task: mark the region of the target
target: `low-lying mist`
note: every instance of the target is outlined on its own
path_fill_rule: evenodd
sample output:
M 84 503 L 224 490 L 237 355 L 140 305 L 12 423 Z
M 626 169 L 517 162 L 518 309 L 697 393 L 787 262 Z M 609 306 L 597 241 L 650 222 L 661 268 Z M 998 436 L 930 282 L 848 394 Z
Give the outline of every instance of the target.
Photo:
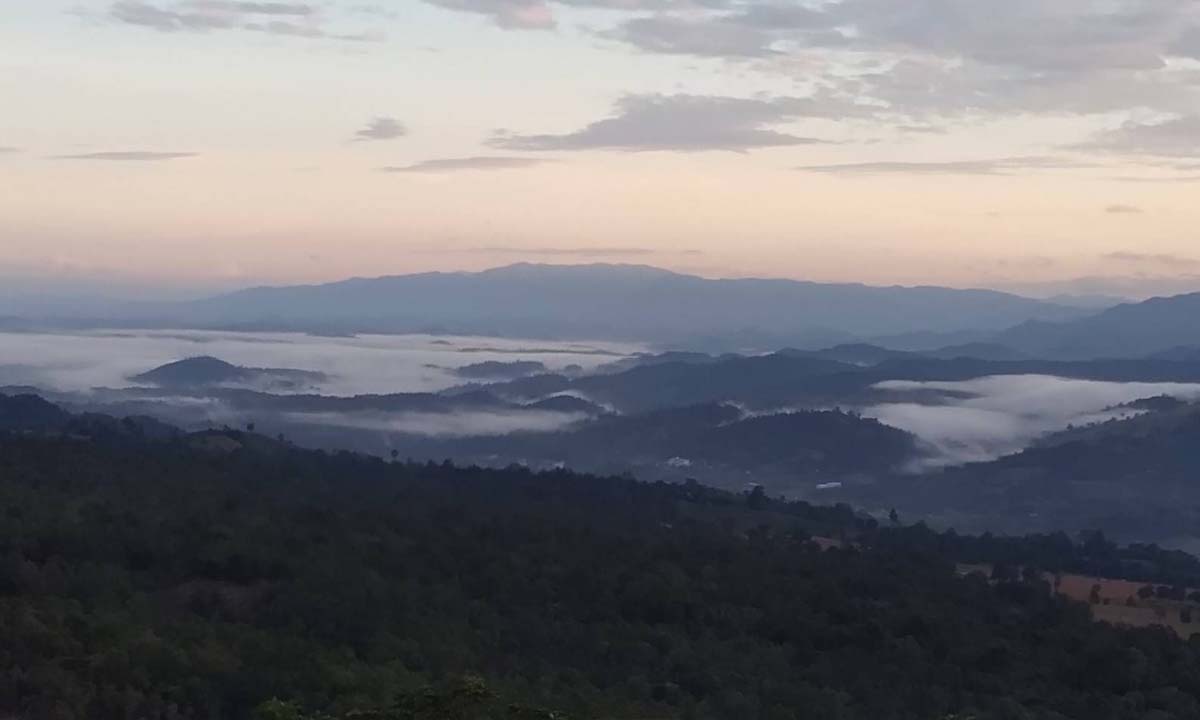
M 886 381 L 877 385 L 880 390 L 927 395 L 931 392 L 947 393 L 940 404 L 898 402 L 877 405 L 863 409 L 863 414 L 915 434 L 928 446 L 932 455 L 916 469 L 990 460 L 1025 449 L 1037 438 L 1066 428 L 1136 415 L 1140 410 L 1117 407 L 1140 399 L 1165 395 L 1188 401 L 1200 399 L 1200 384 L 1172 383 L 1122 383 L 1079 380 L 1039 375 L 994 376 L 959 382 Z
M 497 436 L 520 432 L 548 432 L 562 429 L 574 423 L 587 419 L 586 414 L 531 410 L 523 411 L 480 410 L 460 411 L 445 413 L 406 412 L 392 413 L 288 413 L 284 417 L 288 422 L 387 433 L 396 433 L 437 438 L 451 438 Z
M 634 346 L 609 343 L 591 344 L 468 337 L 441 337 L 425 335 L 328 337 L 291 333 L 257 333 L 159 330 L 117 331 L 0 333 L 0 385 L 31 385 L 50 390 L 77 392 L 99 387 L 127 387 L 130 377 L 170 362 L 201 355 L 213 356 L 238 366 L 289 368 L 325 372 L 329 380 L 318 388 L 319 393 L 340 396 L 436 391 L 465 382 L 451 371 L 455 368 L 491 360 L 502 362 L 521 360 L 541 362 L 554 371 L 574 364 L 586 370 L 640 350 Z

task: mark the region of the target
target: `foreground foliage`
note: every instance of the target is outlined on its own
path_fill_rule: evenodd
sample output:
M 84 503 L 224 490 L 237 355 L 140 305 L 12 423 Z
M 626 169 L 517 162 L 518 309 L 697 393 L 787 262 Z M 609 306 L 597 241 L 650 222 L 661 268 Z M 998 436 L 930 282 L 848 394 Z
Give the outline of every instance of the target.
M 963 553 L 1029 562 L 1041 543 L 1048 563 L 1078 564 L 1094 553 L 1121 554 L 1099 539 L 1090 548 L 1045 538 L 1027 543 L 956 538 L 918 528 L 881 530 L 844 509 L 777 504 L 758 493 L 738 497 L 694 485 L 653 485 L 584 476 L 394 464 L 347 454 L 304 452 L 249 434 L 221 433 L 150 441 L 9 434 L 0 440 L 0 711 L 35 720 L 131 718 L 560 718 L 736 718 L 840 720 L 1083 718 L 1103 720 L 1200 717 L 1200 647 L 1159 630 L 1122 630 L 1091 622 L 1087 607 L 1056 599 L 1037 581 L 999 583 L 955 574 Z M 849 545 L 822 552 L 809 534 L 845 537 Z

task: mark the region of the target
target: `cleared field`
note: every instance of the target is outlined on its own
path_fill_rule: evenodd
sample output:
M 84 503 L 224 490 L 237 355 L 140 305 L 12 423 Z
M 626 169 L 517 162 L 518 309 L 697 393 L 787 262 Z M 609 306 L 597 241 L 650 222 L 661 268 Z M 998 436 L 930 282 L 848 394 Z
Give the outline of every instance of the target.
M 1097 621 L 1136 627 L 1162 626 L 1169 628 L 1181 637 L 1186 638 L 1200 634 L 1200 604 L 1189 600 L 1168 599 L 1156 596 L 1146 598 L 1138 594 L 1148 585 L 1141 582 L 1067 574 L 1042 573 L 1042 577 L 1052 588 L 1054 593 L 1091 605 L 1093 618 Z M 985 564 L 960 564 L 957 569 L 960 575 L 980 574 L 991 578 L 993 567 Z M 1187 588 L 1184 594 L 1190 594 L 1192 590 Z

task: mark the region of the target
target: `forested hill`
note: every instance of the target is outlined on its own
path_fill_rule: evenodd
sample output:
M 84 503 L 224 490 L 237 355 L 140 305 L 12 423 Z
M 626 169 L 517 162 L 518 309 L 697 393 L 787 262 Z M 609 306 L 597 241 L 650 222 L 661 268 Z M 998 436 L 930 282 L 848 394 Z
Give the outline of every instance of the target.
M 773 501 L 756 492 L 738 496 L 695 485 L 640 484 L 635 480 L 392 463 L 344 453 L 308 452 L 247 433 L 147 434 L 135 423 L 98 423 L 59 431 L 49 415 L 37 426 L 0 432 L 0 714 L 35 720 L 133 718 L 290 718 L 386 709 L 377 718 L 517 717 L 862 720 L 1200 718 L 1200 648 L 1163 630 L 1125 630 L 1091 622 L 1087 607 L 1055 598 L 1038 579 L 995 583 L 955 573 L 956 561 L 1006 561 L 1047 569 L 1124 569 L 1187 584 L 1200 576 L 1195 559 L 1150 548 L 1119 550 L 1095 536 L 1082 545 L 1061 536 L 1023 540 L 971 539 L 914 528 L 882 528 L 848 510 Z M 489 697 L 494 711 L 458 712 L 463 698 Z M 810 535 L 836 538 L 835 547 L 823 551 Z M 459 688 L 442 694 L 421 691 L 426 686 Z

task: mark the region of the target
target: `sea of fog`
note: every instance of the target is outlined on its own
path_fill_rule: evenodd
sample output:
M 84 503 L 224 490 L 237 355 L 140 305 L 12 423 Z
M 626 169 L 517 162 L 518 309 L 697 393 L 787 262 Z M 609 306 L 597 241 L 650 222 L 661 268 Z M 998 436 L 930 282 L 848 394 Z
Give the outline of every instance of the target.
M 941 404 L 931 404 L 896 402 L 865 408 L 863 414 L 915 434 L 927 445 L 932 455 L 924 467 L 992 460 L 1025 449 L 1037 438 L 1066 428 L 1136 415 L 1140 411 L 1117 407 L 1139 399 L 1165 395 L 1191 401 L 1200 399 L 1200 384 L 1176 383 L 1100 382 L 1039 375 L 989 376 L 960 382 L 886 381 L 876 387 L 894 392 L 920 394 L 937 391 L 949 394 Z
M 179 330 L 96 330 L 76 332 L 0 333 L 0 385 L 31 385 L 50 390 L 77 392 L 103 387 L 116 388 L 131 386 L 130 377 L 178 359 L 207 355 L 241 366 L 303 369 L 326 373 L 330 380 L 318 389 L 325 395 L 344 395 L 435 391 L 464 383 L 451 369 L 486 361 L 539 360 L 555 371 L 574 364 L 588 370 L 642 350 L 634 345 L 418 335 L 368 335 L 329 337 L 292 333 L 256 333 Z
M 322 394 L 342 396 L 436 391 L 465 383 L 452 369 L 487 361 L 538 360 L 554 371 L 574 365 L 585 371 L 644 350 L 629 344 L 411 335 L 312 336 L 307 334 L 176 330 L 97 330 L 76 332 L 0 333 L 0 385 L 30 385 L 52 391 L 73 392 L 132 386 L 130 377 L 170 362 L 205 354 L 242 366 L 320 370 L 329 380 L 315 389 Z M 1135 415 L 1138 411 L 1118 406 L 1143 398 L 1166 395 L 1186 400 L 1200 400 L 1200 384 L 1098 382 L 1037 375 L 991 376 L 962 382 L 887 381 L 876 386 L 901 399 L 860 409 L 862 414 L 914 434 L 923 441 L 929 456 L 916 469 L 990 460 L 1025 449 L 1040 437 L 1069 427 Z M 337 418 L 321 414 L 290 417 L 291 422 L 326 424 L 368 431 L 450 436 L 502 434 L 519 430 L 553 430 L 580 419 L 568 413 L 511 413 L 482 411 L 432 415 L 427 413 L 353 414 Z M 180 397 L 177 410 L 205 421 L 237 423 L 222 402 Z M 941 394 L 940 401 L 930 403 L 930 394 Z

